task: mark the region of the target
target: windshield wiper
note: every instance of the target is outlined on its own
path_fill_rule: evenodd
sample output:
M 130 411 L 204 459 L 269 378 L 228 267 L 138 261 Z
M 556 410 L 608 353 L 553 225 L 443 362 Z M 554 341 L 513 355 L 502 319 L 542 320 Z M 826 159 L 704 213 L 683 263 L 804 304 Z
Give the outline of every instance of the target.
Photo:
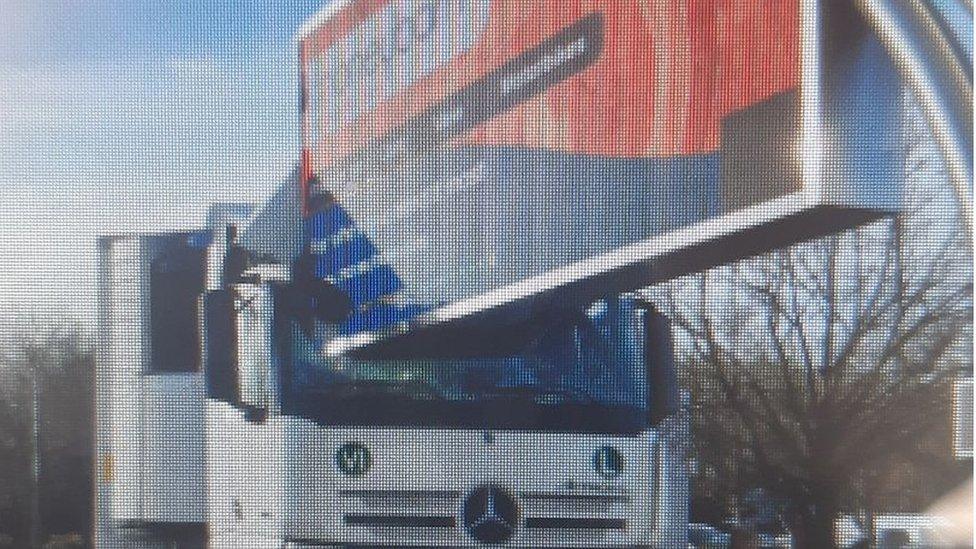
M 535 385 L 496 387 L 481 396 L 504 398 L 513 398 L 521 400 L 530 400 L 537 404 L 544 405 L 557 405 L 569 403 L 582 404 L 592 404 L 595 400 L 590 396 L 581 392 L 561 387 L 547 387 Z
M 395 397 L 409 398 L 413 400 L 433 400 L 442 401 L 446 399 L 435 386 L 421 380 L 399 381 L 383 380 L 358 380 L 331 384 L 328 388 L 329 392 L 340 398 L 383 397 Z

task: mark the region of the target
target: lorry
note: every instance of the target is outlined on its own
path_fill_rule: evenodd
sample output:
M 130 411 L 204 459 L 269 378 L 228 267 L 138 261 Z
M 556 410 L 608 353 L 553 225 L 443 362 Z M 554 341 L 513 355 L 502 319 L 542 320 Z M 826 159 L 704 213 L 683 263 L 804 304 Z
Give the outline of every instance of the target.
M 690 433 L 674 366 L 674 341 L 667 319 L 636 292 L 644 286 L 879 218 L 898 208 L 897 77 L 874 36 L 846 4 L 788 1 L 661 2 L 461 0 L 341 0 L 329 3 L 298 32 L 301 145 L 297 166 L 264 204 L 215 204 L 205 226 L 177 233 L 114 235 L 100 239 L 96 545 L 133 547 L 512 546 L 535 547 L 684 547 L 687 543 L 689 487 L 685 462 Z M 823 38 L 823 20 L 847 20 L 843 48 Z M 829 121 L 851 114 L 868 117 L 868 127 L 832 126 Z
M 316 546 L 338 543 L 373 545 L 472 545 L 509 542 L 526 546 L 627 545 L 638 535 L 670 547 L 685 535 L 688 493 L 683 455 L 688 435 L 687 417 L 681 415 L 667 319 L 631 295 L 598 301 L 586 310 L 550 315 L 546 328 L 512 345 L 521 350 L 492 356 L 369 360 L 329 356 L 314 340 L 330 327 L 301 306 L 304 298 L 317 294 L 297 281 L 291 266 L 245 248 L 261 223 L 260 214 L 236 237 L 234 225 L 170 235 L 127 235 L 103 238 L 106 330 L 103 360 L 120 366 L 98 380 L 100 401 L 111 398 L 111 409 L 99 418 L 103 489 L 111 490 L 112 509 L 119 545 L 196 533 L 212 547 Z

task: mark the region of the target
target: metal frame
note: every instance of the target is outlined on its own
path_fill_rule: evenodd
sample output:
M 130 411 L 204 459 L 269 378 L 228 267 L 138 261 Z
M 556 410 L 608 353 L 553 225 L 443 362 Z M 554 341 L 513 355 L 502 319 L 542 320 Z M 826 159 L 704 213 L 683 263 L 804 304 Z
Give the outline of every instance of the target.
M 973 67 L 971 36 L 967 47 L 965 32 L 972 32 L 973 16 L 971 0 L 856 0 L 856 6 L 889 53 L 901 77 L 920 103 L 944 160 L 960 206 L 968 234 L 972 239 L 973 147 Z M 966 20 L 952 20 L 952 14 L 965 14 Z

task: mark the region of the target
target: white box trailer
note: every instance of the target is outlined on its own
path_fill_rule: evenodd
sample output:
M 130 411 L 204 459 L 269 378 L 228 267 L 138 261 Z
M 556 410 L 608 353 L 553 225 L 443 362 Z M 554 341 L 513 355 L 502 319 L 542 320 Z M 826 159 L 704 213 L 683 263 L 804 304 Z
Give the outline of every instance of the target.
M 166 285 L 165 257 L 185 246 L 201 260 L 205 250 L 187 245 L 193 234 L 168 235 L 103 237 L 99 244 L 99 343 L 96 376 L 96 517 L 95 540 L 97 547 L 160 547 L 174 536 L 181 539 L 202 532 L 205 515 L 203 443 L 204 423 L 204 380 L 192 329 L 168 336 L 183 339 L 185 352 L 165 355 L 174 350 L 153 336 L 153 325 L 175 320 L 162 318 L 167 312 L 158 310 L 164 296 L 154 296 L 152 286 Z
M 160 234 L 130 234 L 101 237 L 98 244 L 98 349 L 96 368 L 96 405 L 95 546 L 100 547 L 203 547 L 206 543 L 205 449 L 205 379 L 202 367 L 202 342 L 199 329 L 199 297 L 208 287 L 219 283 L 224 251 L 211 235 L 247 218 L 251 208 L 243 204 L 221 204 L 212 208 L 206 225 L 211 229 Z

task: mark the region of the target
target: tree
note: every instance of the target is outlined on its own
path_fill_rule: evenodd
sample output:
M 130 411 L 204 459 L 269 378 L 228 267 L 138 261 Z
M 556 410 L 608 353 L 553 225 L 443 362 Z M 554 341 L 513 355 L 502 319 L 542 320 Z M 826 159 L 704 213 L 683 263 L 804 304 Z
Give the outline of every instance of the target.
M 13 547 L 14 539 L 22 539 L 27 533 L 29 520 L 25 503 L 30 496 L 30 487 L 27 483 L 30 459 L 27 449 L 28 430 L 22 413 L 7 398 L 0 398 L 0 547 Z M 0 376 L 0 383 L 6 388 L 8 376 Z
M 757 488 L 784 507 L 786 520 L 799 547 L 832 547 L 834 521 L 839 513 L 869 511 L 883 507 L 918 508 L 954 479 L 949 452 L 936 446 L 937 433 L 948 433 L 950 384 L 957 375 L 971 375 L 972 273 L 969 239 L 953 208 L 940 196 L 939 174 L 922 136 L 908 142 L 909 212 L 842 234 L 795 246 L 648 290 L 647 295 L 672 319 L 684 381 L 692 391 L 698 502 L 711 502 L 716 508 L 740 506 L 742 498 Z
M 94 357 L 80 330 L 68 323 L 47 324 L 27 322 L 28 328 L 0 343 L 0 378 L 3 382 L 0 394 L 0 485 L 9 496 L 0 501 L 0 532 L 11 536 L 20 545 L 37 546 L 52 534 L 86 533 L 90 530 L 91 514 Z

